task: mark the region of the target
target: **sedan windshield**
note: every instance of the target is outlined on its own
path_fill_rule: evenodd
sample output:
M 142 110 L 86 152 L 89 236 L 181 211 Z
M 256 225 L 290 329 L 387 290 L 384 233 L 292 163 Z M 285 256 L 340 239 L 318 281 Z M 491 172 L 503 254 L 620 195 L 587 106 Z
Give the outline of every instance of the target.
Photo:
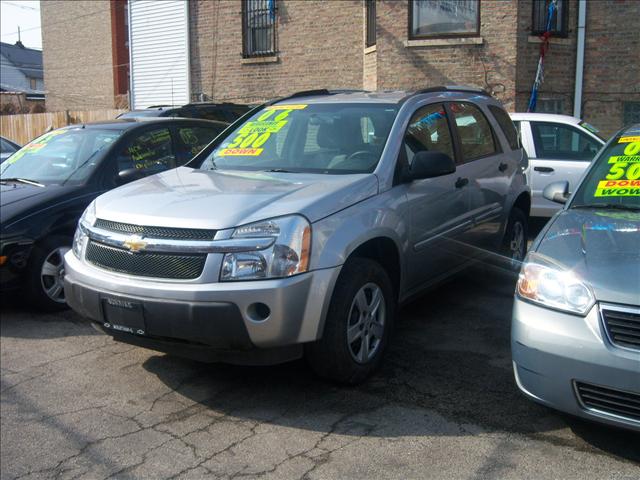
M 78 128 L 56 129 L 37 138 L 25 146 L 0 165 L 0 179 L 4 180 L 17 178 L 29 180 L 44 184 L 78 183 L 84 181 L 96 167 L 100 157 L 99 153 L 113 143 L 122 133 L 121 131 Z
M 261 171 L 302 172 L 337 174 L 373 172 L 379 160 L 397 112 L 396 106 L 383 104 L 361 104 L 327 103 L 323 104 L 278 104 L 265 107 L 228 135 L 206 158 L 201 165 L 200 169 L 225 169 Z
M 640 209 L 640 128 L 629 130 L 615 137 L 594 161 L 595 163 L 581 183 L 571 203 L 570 208 L 589 208 Z

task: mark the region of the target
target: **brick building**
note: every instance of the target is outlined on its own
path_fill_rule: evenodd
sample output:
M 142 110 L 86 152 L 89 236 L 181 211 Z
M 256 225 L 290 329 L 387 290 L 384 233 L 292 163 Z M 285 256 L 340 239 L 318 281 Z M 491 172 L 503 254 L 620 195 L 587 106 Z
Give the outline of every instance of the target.
M 191 0 L 188 6 L 189 66 L 189 97 L 193 100 L 254 102 L 299 90 L 321 88 L 386 89 L 407 89 L 446 84 L 471 84 L 491 90 L 512 111 L 526 110 L 539 56 L 540 44 L 539 34 L 544 24 L 548 0 L 376 0 L 315 1 L 311 0 Z M 631 19 L 640 16 L 640 2 L 635 0 L 586 1 L 585 46 L 580 115 L 607 134 L 640 116 L 640 38 Z M 108 2 L 104 1 L 105 18 L 91 18 L 92 26 L 81 16 L 79 2 L 64 2 L 64 14 L 57 12 L 53 2 L 43 2 L 43 30 L 45 57 L 45 79 L 52 94 L 67 98 L 47 70 L 47 66 L 58 69 L 69 61 L 67 45 L 81 43 L 82 31 L 91 32 L 92 44 L 72 54 L 79 70 L 83 62 L 106 63 L 111 51 L 109 33 Z M 545 59 L 545 76 L 539 95 L 537 111 L 572 114 L 574 110 L 578 40 L 578 0 L 558 0 L 552 27 L 554 31 Z M 104 74 L 98 81 L 82 85 L 86 108 L 95 106 L 93 99 L 107 98 L 113 91 L 113 79 Z M 44 16 L 55 13 L 83 24 L 81 32 L 66 28 L 67 39 L 50 33 Z M 87 2 L 83 10 L 95 9 L 98 2 Z

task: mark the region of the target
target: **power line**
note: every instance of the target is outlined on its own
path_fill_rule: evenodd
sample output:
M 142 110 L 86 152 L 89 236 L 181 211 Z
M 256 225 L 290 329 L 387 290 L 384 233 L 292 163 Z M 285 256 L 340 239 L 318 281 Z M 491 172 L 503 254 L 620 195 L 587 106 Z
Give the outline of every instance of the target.
M 44 25 L 37 26 L 19 30 L 21 33 L 23 32 L 41 29 L 44 27 L 50 27 L 56 25 L 72 22 L 78 19 L 102 13 L 103 14 L 109 12 L 103 9 L 103 10 L 94 11 L 86 14 L 74 16 L 61 21 L 45 23 Z M 0 36 L 18 35 L 18 31 L 15 31 L 10 33 L 4 33 Z
M 5 4 L 8 5 L 18 8 L 22 9 L 27 10 L 39 11 L 39 8 L 33 7 L 30 6 L 17 4 L 13 2 L 8 1 L 4 1 Z

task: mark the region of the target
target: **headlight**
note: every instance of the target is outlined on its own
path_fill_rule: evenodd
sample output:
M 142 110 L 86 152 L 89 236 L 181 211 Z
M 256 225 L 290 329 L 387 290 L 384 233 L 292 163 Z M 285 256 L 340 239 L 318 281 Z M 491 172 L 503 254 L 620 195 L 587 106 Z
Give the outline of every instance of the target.
M 78 259 L 81 259 L 83 247 L 87 238 L 88 238 L 83 227 L 86 226 L 93 226 L 96 220 L 95 207 L 95 200 L 84 211 L 80 219 L 74 235 L 72 250 Z
M 521 297 L 544 306 L 582 315 L 586 314 L 595 302 L 595 298 L 590 287 L 579 279 L 574 273 L 557 265 L 538 254 L 532 253 L 525 262 L 520 273 L 516 289 L 517 294 Z
M 221 281 L 228 281 L 249 280 L 286 277 L 308 271 L 311 239 L 311 228 L 309 222 L 302 216 L 295 215 L 262 221 L 236 228 L 231 238 L 259 238 L 272 237 L 276 240 L 271 247 L 265 250 L 226 254 L 223 260 L 221 275 Z

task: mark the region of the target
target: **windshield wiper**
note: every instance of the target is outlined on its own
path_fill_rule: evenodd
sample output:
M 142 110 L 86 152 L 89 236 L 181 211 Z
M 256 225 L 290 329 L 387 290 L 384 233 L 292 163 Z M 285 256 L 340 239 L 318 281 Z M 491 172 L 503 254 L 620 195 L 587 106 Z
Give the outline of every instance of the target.
M 629 205 L 610 203 L 604 204 L 583 204 L 573 205 L 569 208 L 574 209 L 609 209 L 630 210 L 636 210 L 640 209 L 640 207 Z
M 18 182 L 27 184 L 40 187 L 44 187 L 45 185 L 39 182 L 32 180 L 23 178 L 13 177 L 11 178 L 0 178 L 0 183 L 13 182 Z

